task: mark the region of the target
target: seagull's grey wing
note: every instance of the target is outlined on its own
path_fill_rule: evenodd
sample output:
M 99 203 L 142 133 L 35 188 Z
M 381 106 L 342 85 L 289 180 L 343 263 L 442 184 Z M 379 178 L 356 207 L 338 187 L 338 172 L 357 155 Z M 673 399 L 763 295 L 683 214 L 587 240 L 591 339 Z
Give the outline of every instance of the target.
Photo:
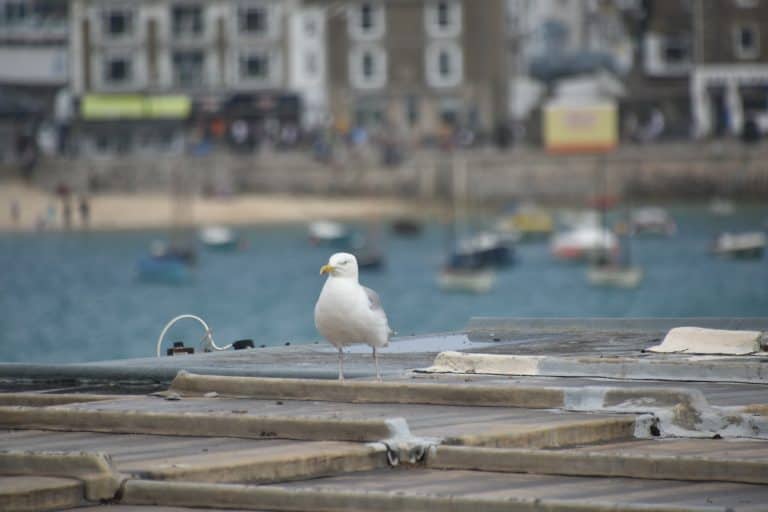
M 379 297 L 377 293 L 373 290 L 367 287 L 363 286 L 369 301 L 369 306 L 372 311 L 381 311 L 383 314 L 383 308 Z
M 395 333 L 388 324 L 388 320 L 381 304 L 380 298 L 377 293 L 373 290 L 367 287 L 363 286 L 363 288 L 368 298 L 371 311 L 381 316 L 386 324 L 388 334 L 391 335 L 395 334 Z

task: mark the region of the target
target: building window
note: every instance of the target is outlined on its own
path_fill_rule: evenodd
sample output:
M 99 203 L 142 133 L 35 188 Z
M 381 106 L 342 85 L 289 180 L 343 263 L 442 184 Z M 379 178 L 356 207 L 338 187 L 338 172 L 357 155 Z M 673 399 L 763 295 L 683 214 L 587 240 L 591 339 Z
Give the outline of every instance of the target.
M 259 53 L 252 53 L 241 55 L 240 60 L 240 79 L 249 81 L 256 80 L 260 81 L 267 80 L 270 75 L 270 60 L 267 54 Z
M 688 39 L 682 38 L 669 38 L 664 41 L 663 54 L 665 62 L 671 65 L 677 65 L 689 63 L 691 59 L 690 46 Z
M 371 81 L 375 77 L 376 69 L 373 54 L 370 52 L 364 52 L 362 55 L 362 72 L 363 78 L 367 81 Z
M 431 37 L 455 37 L 460 34 L 462 25 L 462 16 L 461 5 L 458 0 L 439 0 L 425 4 L 425 24 L 427 32 Z
M 258 48 L 246 48 L 240 50 L 237 57 L 237 64 L 236 75 L 239 82 L 247 84 L 266 85 L 276 85 L 281 78 L 282 62 L 280 52 L 276 50 L 268 51 Z
M 420 118 L 419 99 L 417 96 L 408 96 L 406 99 L 406 115 L 408 122 L 410 126 L 416 126 L 419 122 Z
M 177 51 L 173 53 L 173 75 L 175 85 L 183 87 L 198 87 L 204 84 L 204 55 L 202 51 L 197 50 L 195 51 Z
M 425 57 L 426 75 L 428 84 L 433 87 L 454 87 L 460 84 L 463 79 L 463 59 L 461 49 L 458 44 L 445 42 L 446 43 L 436 43 L 428 46 Z
M 103 14 L 102 23 L 103 21 L 103 33 L 110 38 L 116 39 L 130 36 L 133 32 L 133 13 L 128 10 L 120 10 L 110 9 Z
M 251 6 L 241 7 L 238 12 L 239 28 L 242 33 L 251 34 L 263 34 L 267 32 L 268 28 L 268 12 L 266 7 L 261 5 L 256 6 Z
M 735 54 L 737 58 L 744 59 L 754 59 L 758 57 L 760 49 L 759 44 L 759 31 L 756 24 L 736 26 L 734 33 L 735 45 Z
M 355 48 L 350 52 L 349 61 L 350 82 L 354 87 L 366 89 L 383 87 L 386 83 L 387 79 L 387 56 L 385 52 L 382 48 L 373 46 L 373 47 L 362 47 Z
M 9 25 L 19 24 L 26 20 L 28 16 L 28 6 L 26 2 L 17 0 L 13 1 L 8 1 L 4 2 L 3 11 L 3 21 Z
M 304 26 L 304 31 L 306 36 L 310 38 L 315 37 L 318 32 L 318 24 L 316 19 L 306 19 Z
M 199 5 L 177 5 L 172 8 L 171 16 L 172 28 L 172 32 L 175 37 L 191 37 L 203 35 L 203 8 Z
M 318 72 L 318 58 L 316 52 L 307 52 L 305 55 L 305 71 L 308 76 L 315 76 Z
M 354 39 L 363 40 L 368 40 L 377 39 L 383 36 L 385 29 L 385 12 L 382 4 L 378 2 L 364 2 L 350 6 L 347 14 L 349 35 Z
M 132 63 L 130 59 L 126 57 L 110 57 L 105 60 L 103 71 L 104 71 L 103 79 L 106 84 L 113 85 L 123 85 L 131 82 L 132 76 Z
M 369 4 L 364 4 L 360 6 L 360 25 L 361 29 L 365 32 L 372 30 L 374 28 L 373 7 Z

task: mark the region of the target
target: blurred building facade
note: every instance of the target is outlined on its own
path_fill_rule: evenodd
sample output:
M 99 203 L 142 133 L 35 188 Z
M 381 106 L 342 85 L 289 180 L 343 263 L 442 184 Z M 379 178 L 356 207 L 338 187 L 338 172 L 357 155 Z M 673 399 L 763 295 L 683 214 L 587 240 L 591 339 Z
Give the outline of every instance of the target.
M 386 146 L 506 144 L 519 141 L 539 143 L 541 112 L 548 102 L 570 95 L 608 98 L 619 106 L 623 140 L 649 141 L 661 138 L 740 136 L 749 121 L 768 134 L 768 48 L 761 35 L 768 33 L 768 3 L 757 0 L 134 0 L 0 0 L 0 159 L 29 153 L 24 147 L 60 149 L 71 139 L 84 154 L 189 150 L 205 153 L 219 144 L 249 152 L 265 141 L 292 147 L 303 133 L 317 133 L 328 144 L 371 142 Z
M 695 35 L 694 44 L 695 57 L 690 78 L 690 94 L 692 103 L 694 128 L 696 136 L 724 135 L 741 135 L 748 123 L 756 123 L 758 131 L 768 132 L 768 3 L 760 0 L 732 0 L 727 2 L 715 0 L 700 0 L 695 3 L 694 18 Z
M 185 133 L 193 131 L 193 141 L 203 152 L 211 139 L 227 140 L 237 147 L 250 147 L 268 132 L 273 136 L 291 138 L 302 122 L 312 122 L 326 110 L 323 13 L 315 8 L 304 8 L 300 0 L 216 0 L 212 1 L 140 0 L 128 3 L 109 0 L 71 0 L 71 86 L 78 103 L 80 132 L 87 150 L 127 150 L 159 144 L 165 148 L 182 146 Z M 306 59 L 298 64 L 293 57 L 299 50 Z
M 507 66 L 503 0 L 486 0 L 479 2 L 470 0 L 414 1 L 410 0 L 372 1 L 351 0 L 336 2 L 317 0 L 315 4 L 325 6 L 328 17 L 328 83 L 330 94 L 330 113 L 339 129 L 367 131 L 382 129 L 414 141 L 445 140 L 449 134 L 462 133 L 466 144 L 491 131 L 506 118 L 506 89 Z
M 59 0 L 0 0 L 0 161 L 20 162 L 25 166 L 40 146 L 49 151 L 55 151 L 60 133 L 57 128 L 67 124 L 70 112 L 69 103 L 64 91 L 68 83 L 68 4 Z

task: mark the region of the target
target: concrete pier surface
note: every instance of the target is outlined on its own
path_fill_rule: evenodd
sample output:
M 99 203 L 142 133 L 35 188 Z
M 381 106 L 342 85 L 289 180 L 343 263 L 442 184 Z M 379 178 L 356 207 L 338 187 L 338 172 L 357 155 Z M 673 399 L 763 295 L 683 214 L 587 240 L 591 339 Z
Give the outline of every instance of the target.
M 0 364 L 0 510 L 69 510 L 127 512 L 206 510 L 353 511 L 438 510 L 657 511 L 768 510 L 768 354 L 761 348 L 746 356 L 649 353 L 670 328 L 682 326 L 768 331 L 768 319 L 485 319 L 473 319 L 464 332 L 398 339 L 380 353 L 384 380 L 376 382 L 369 348 L 355 346 L 346 355 L 346 382 L 336 381 L 336 354 L 333 347 L 317 344 L 71 365 Z M 471 361 L 474 366 L 445 367 L 451 357 Z

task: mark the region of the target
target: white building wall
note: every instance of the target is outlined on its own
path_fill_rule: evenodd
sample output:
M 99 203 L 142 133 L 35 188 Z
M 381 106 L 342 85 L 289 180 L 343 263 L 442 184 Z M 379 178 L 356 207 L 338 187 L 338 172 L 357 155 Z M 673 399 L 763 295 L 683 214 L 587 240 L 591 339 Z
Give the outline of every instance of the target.
M 64 44 L 59 47 L 26 45 L 20 46 L 0 46 L 0 82 L 9 84 L 30 85 L 66 85 L 68 77 L 67 48 Z
M 303 122 L 306 127 L 316 126 L 324 122 L 328 115 L 327 65 L 326 34 L 327 25 L 324 8 L 297 8 L 290 13 L 288 19 L 288 46 L 289 57 L 287 86 L 300 95 L 304 104 L 304 117 Z

